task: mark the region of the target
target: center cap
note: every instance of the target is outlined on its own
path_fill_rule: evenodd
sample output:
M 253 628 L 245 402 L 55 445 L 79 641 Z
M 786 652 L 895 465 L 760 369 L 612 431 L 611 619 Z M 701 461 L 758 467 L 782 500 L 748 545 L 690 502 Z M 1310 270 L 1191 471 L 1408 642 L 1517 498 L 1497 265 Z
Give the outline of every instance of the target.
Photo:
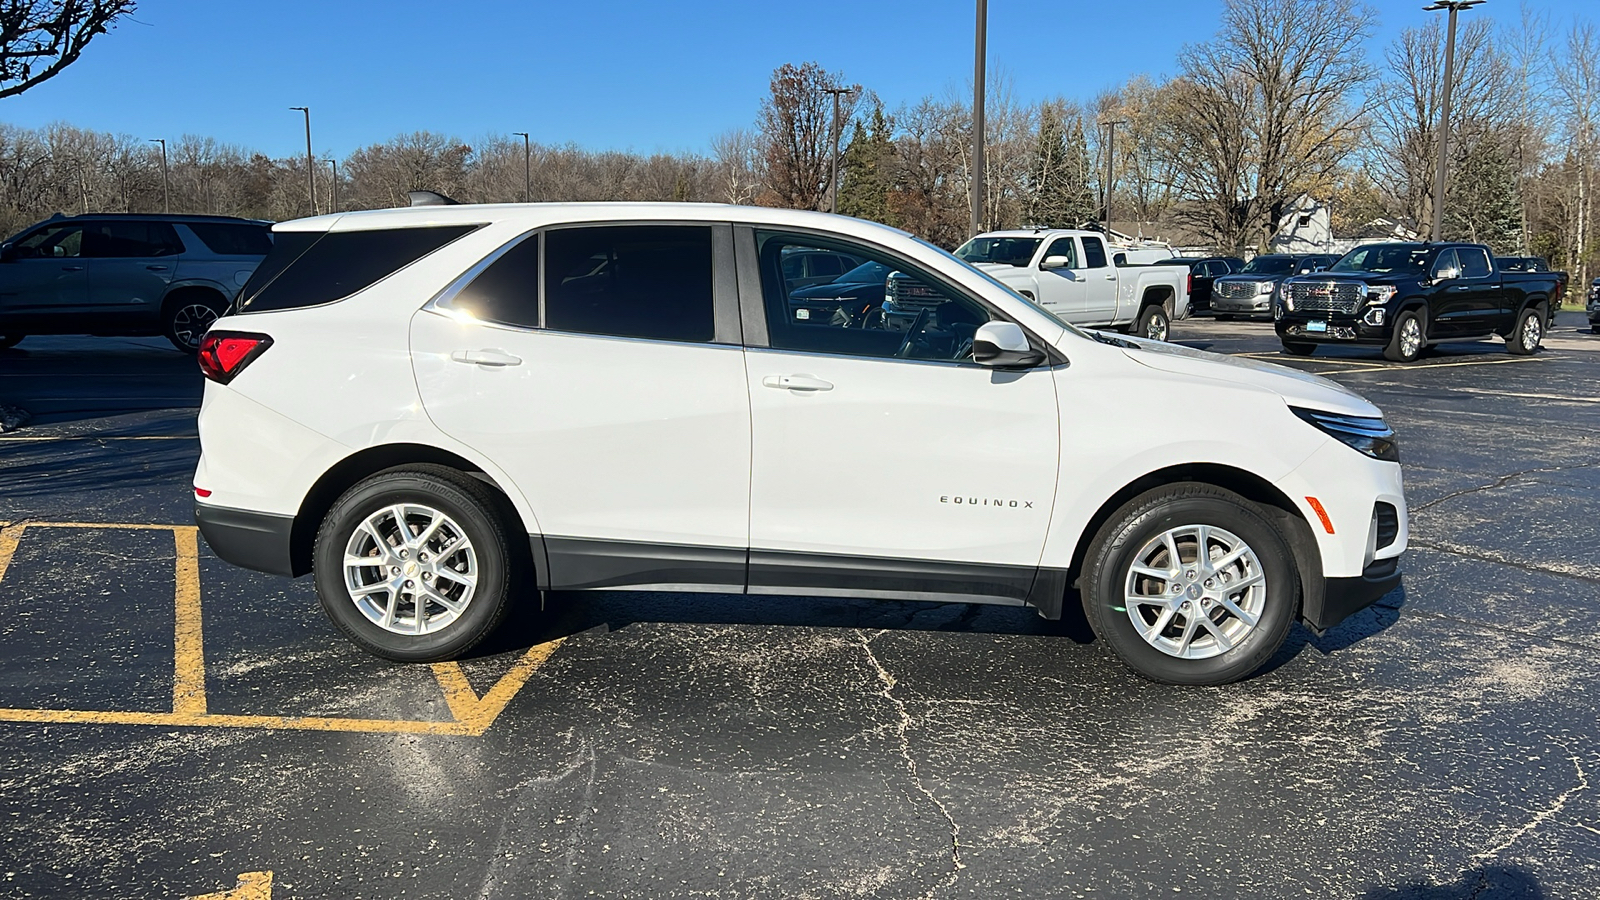
M 1200 599 L 1204 592 L 1202 586 L 1198 584 L 1190 584 L 1185 593 L 1188 598 L 1192 600 L 1196 600 Z
M 402 568 L 404 575 L 408 578 L 414 578 L 418 575 L 420 568 L 417 562 L 413 560 L 407 560 Z

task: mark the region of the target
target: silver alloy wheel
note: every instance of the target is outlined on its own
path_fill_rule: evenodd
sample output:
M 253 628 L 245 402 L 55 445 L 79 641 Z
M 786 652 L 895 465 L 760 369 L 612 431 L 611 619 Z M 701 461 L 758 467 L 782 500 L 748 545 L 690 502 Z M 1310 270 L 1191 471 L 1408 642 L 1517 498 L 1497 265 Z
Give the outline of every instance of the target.
M 1422 343 L 1422 334 L 1420 320 L 1414 316 L 1406 319 L 1401 328 L 1401 350 L 1404 356 L 1408 358 L 1415 356 L 1420 351 Z
M 1260 558 L 1241 538 L 1221 528 L 1199 524 L 1174 527 L 1152 538 L 1135 554 L 1125 580 L 1125 610 L 1136 631 L 1147 643 L 1169 656 L 1185 659 L 1206 659 L 1226 653 L 1247 638 L 1262 618 L 1267 598 L 1267 586 Z
M 1156 314 L 1148 317 L 1145 337 L 1151 340 L 1166 341 L 1169 329 L 1169 325 L 1164 314 Z
M 424 635 L 439 631 L 459 619 L 473 599 L 478 579 L 477 555 L 463 528 L 446 514 L 423 504 L 403 503 L 381 509 L 365 519 L 350 536 L 344 552 L 344 581 L 349 598 L 366 618 L 388 632 L 407 635 Z
M 205 333 L 219 317 L 214 308 L 202 303 L 192 303 L 180 307 L 174 314 L 172 325 L 174 335 L 188 347 L 198 348 Z
M 1522 328 L 1521 341 L 1523 347 L 1530 351 L 1538 348 L 1542 333 L 1542 325 L 1537 314 L 1533 313 L 1525 316 Z

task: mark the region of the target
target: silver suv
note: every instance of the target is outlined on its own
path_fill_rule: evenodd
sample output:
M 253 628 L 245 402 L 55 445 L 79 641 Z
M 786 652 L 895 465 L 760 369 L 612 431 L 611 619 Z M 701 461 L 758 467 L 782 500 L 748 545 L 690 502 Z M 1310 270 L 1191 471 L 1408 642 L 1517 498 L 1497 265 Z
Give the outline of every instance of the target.
M 223 312 L 272 246 L 269 222 L 218 216 L 104 214 L 67 217 L 57 215 L 0 244 L 0 349 L 14 346 L 29 334 L 164 335 L 181 351 L 195 352 L 205 331 Z

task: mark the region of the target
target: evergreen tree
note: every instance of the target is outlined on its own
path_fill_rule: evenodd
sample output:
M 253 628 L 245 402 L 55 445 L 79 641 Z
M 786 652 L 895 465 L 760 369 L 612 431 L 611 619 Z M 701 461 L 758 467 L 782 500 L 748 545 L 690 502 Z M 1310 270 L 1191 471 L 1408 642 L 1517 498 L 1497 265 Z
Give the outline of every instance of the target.
M 865 125 L 859 119 L 854 123 L 852 137 L 841 158 L 841 183 L 839 194 L 838 211 L 842 214 L 896 226 L 890 207 L 889 198 L 894 176 L 895 148 L 892 140 L 893 120 L 884 114 L 881 102 L 874 102 L 873 110 Z
M 1481 139 L 1469 149 L 1451 179 L 1445 215 L 1445 231 L 1448 238 L 1488 244 L 1497 255 L 1515 253 L 1520 245 L 1521 229 L 1521 211 L 1516 195 L 1514 174 L 1510 160 L 1493 140 Z
M 1045 227 L 1075 227 L 1094 216 L 1094 198 L 1088 184 L 1090 165 L 1081 120 L 1074 115 L 1068 128 L 1059 107 L 1047 104 L 1041 111 L 1039 128 L 1032 162 L 1025 183 L 1028 194 L 1028 224 Z

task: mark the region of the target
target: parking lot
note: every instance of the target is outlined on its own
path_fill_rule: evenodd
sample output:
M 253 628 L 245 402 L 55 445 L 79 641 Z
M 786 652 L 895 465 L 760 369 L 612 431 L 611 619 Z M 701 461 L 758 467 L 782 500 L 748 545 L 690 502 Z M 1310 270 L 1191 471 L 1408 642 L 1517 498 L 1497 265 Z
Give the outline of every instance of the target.
M 1283 357 L 1267 323 L 1180 321 L 1173 338 L 1194 347 L 1273 360 L 1338 380 L 1381 405 L 1399 435 L 1413 525 L 1403 587 L 1323 637 L 1298 629 L 1267 671 L 1228 688 L 1184 689 L 1149 684 L 1124 671 L 1076 619 L 1048 623 L 1026 609 L 818 598 L 610 592 L 552 595 L 543 615 L 528 604 L 487 653 L 459 664 L 402 667 L 361 654 L 322 618 L 311 584 L 247 572 L 217 561 L 195 533 L 190 507 L 200 375 L 162 339 L 35 338 L 0 354 L 0 400 L 33 413 L 29 426 L 0 438 L 0 895 L 10 897 L 976 897 L 1152 897 L 1550 898 L 1600 896 L 1600 491 L 1600 342 L 1580 313 L 1563 313 L 1539 355 L 1513 358 L 1496 343 L 1444 345 L 1415 366 L 1386 364 L 1375 348 L 1336 348 L 1307 359 Z M 1154 426 L 1225 413 L 1175 401 L 1148 414 Z

